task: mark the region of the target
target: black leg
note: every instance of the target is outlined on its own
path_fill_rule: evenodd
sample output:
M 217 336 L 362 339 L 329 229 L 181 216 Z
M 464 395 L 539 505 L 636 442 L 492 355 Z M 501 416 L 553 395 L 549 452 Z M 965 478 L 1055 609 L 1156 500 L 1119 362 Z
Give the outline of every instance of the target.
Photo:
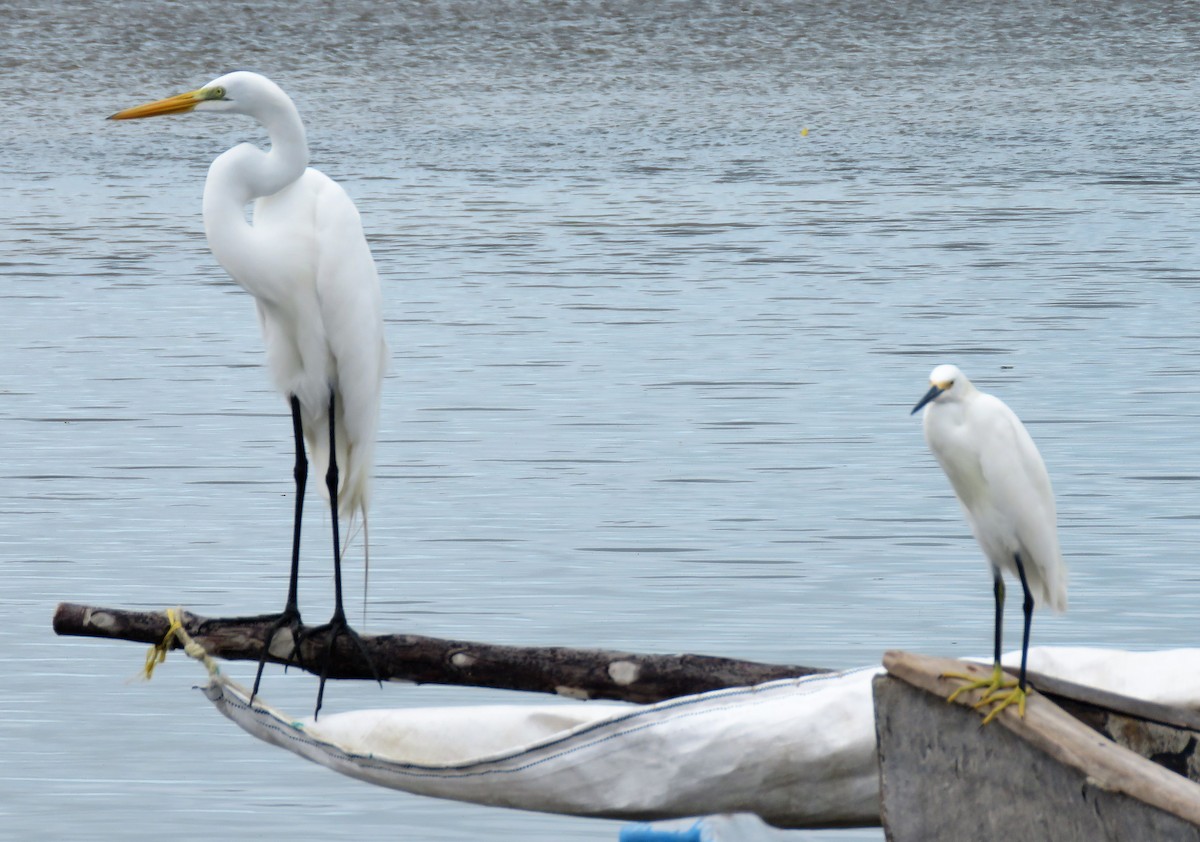
M 263 652 L 260 659 L 251 695 L 251 703 L 257 695 L 271 642 L 276 632 L 285 627 L 292 627 L 294 646 L 291 659 L 299 658 L 298 632 L 301 625 L 298 598 L 299 552 L 304 496 L 307 478 L 307 461 L 303 439 L 299 399 L 293 394 L 290 399 L 295 447 L 294 477 L 296 488 L 292 554 L 288 593 L 284 610 L 276 619 L 269 630 Z
M 329 405 L 329 464 L 325 479 L 331 506 L 332 538 L 333 548 L 335 594 L 335 612 L 333 618 L 334 622 L 345 622 L 341 571 L 340 567 L 341 555 L 338 511 L 338 486 L 339 474 L 336 456 L 335 409 L 336 398 L 331 389 Z
M 302 517 L 308 470 L 308 462 L 306 457 L 300 413 L 299 399 L 293 395 L 290 400 L 292 413 L 295 448 L 295 457 L 294 476 L 296 488 L 292 553 L 292 558 L 287 606 L 298 614 L 298 591 L 299 557 Z
M 334 561 L 335 603 L 334 615 L 326 626 L 312 631 L 327 630 L 329 634 L 325 659 L 321 674 L 314 719 L 318 717 L 322 706 L 324 690 L 337 639 L 341 634 L 349 637 L 356 645 L 360 653 L 370 666 L 376 680 L 382 682 L 360 637 L 347 623 L 344 609 L 341 571 L 340 567 L 341 557 L 338 511 L 338 471 L 336 459 L 336 440 L 335 421 L 336 397 L 331 389 L 329 408 L 329 467 L 325 478 L 331 506 L 331 513 Z
M 1034 601 L 1029 588 L 1023 564 L 1019 554 L 1014 555 L 1020 579 L 1024 593 L 1023 609 L 1024 613 L 1024 628 L 1020 671 L 1019 678 L 1019 687 L 1022 691 L 1026 690 L 1026 666 L 1031 627 L 1031 623 L 1034 606 Z
M 999 665 L 1001 661 L 1002 643 L 1003 609 L 1006 591 L 1001 572 L 998 568 L 993 568 L 994 582 L 995 610 L 994 649 L 994 664 Z

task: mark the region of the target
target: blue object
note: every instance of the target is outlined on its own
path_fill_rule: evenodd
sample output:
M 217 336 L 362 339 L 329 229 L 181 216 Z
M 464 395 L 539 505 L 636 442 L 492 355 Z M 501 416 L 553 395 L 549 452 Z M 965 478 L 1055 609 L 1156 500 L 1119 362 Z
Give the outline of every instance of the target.
M 669 826 L 641 823 L 627 825 L 622 828 L 619 835 L 619 842 L 704 842 L 702 832 L 702 821 L 696 821 L 692 826 L 684 828 L 673 828 Z

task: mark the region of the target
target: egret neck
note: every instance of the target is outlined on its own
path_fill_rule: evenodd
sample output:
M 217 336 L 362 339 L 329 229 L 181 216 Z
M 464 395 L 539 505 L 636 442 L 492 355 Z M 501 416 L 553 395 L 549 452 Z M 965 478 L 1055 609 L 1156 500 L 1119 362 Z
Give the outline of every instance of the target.
M 246 286 L 246 279 L 255 276 L 245 262 L 259 254 L 254 241 L 254 227 L 247 221 L 245 206 L 253 200 L 275 194 L 296 181 L 304 174 L 310 159 L 304 127 L 294 103 L 285 96 L 256 112 L 255 116 L 267 131 L 270 139 L 270 151 L 265 152 L 251 143 L 241 143 L 217 157 L 210 166 L 203 195 L 203 216 L 208 243 L 220 263 L 239 284 Z M 253 294 L 258 291 L 246 287 Z

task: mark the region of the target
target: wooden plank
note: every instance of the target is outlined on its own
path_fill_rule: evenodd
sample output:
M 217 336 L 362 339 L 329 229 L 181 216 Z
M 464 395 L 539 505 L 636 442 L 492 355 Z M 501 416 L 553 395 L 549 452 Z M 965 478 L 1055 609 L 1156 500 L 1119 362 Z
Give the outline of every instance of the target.
M 883 661 L 890 674 L 876 680 L 876 712 L 884 824 L 890 838 L 900 842 L 980 839 L 1002 834 L 1009 838 L 1048 839 L 1070 842 L 1101 839 L 1200 840 L 1200 786 L 1100 736 L 1040 694 L 1031 692 L 1024 719 L 1010 708 L 984 729 L 980 714 L 969 707 L 980 695 L 977 690 L 951 706 L 943 700 L 962 682 L 941 677 L 946 672 L 990 673 L 990 667 L 900 653 L 888 653 Z
M 1076 719 L 1118 744 L 1192 781 L 1200 783 L 1200 715 L 1189 709 L 1147 702 L 1030 673 L 1030 678 L 1039 691 Z
M 1039 673 L 1029 672 L 1027 676 L 1030 683 L 1040 692 L 1060 704 L 1064 701 L 1081 703 L 1080 708 L 1084 706 L 1102 708 L 1140 720 L 1200 732 L 1200 712 L 1188 709 L 1137 699 L 1092 687 L 1082 685 Z M 1015 670 L 1009 673 L 1016 677 Z
M 1200 782 L 1200 711 L 1142 700 L 1030 671 L 1027 678 L 1033 687 L 1072 716 L 1113 741 L 1156 763 L 1195 782 Z M 1016 678 L 1016 670 L 1008 669 L 1009 674 Z

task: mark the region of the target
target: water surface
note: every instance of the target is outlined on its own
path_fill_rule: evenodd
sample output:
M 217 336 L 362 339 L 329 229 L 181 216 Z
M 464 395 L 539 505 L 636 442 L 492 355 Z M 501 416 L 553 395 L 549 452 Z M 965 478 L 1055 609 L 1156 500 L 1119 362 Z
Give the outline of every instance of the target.
M 294 95 L 308 128 L 314 164 L 342 182 L 358 204 L 381 272 L 391 356 L 378 450 L 369 628 L 494 641 L 694 652 L 837 667 L 871 663 L 895 646 L 948 655 L 990 651 L 991 587 L 983 561 L 909 411 L 936 362 L 955 362 L 1024 417 L 1053 475 L 1071 578 L 1071 613 L 1036 620 L 1036 643 L 1160 648 L 1193 644 L 1200 482 L 1194 434 L 1200 413 L 1195 132 L 1198 24 L 1170 4 L 922 3 L 496 3 L 187 4 L 131 0 L 108 4 L 35 2 L 2 11 L 8 104 L 0 132 L 0 306 L 6 328 L 0 351 L 0 643 L 7 655 L 0 777 L 0 839 L 186 835 L 191 827 L 231 838 L 615 839 L 620 824 L 463 806 L 370 788 L 246 739 L 190 689 L 202 673 L 176 656 L 149 685 L 130 684 L 142 654 L 130 645 L 53 637 L 49 620 L 57 600 L 160 609 L 177 603 L 210 615 L 274 610 L 284 599 L 291 522 L 289 417 L 266 377 L 252 303 L 218 268 L 204 243 L 199 202 L 208 161 L 237 141 L 262 139 L 250 121 L 199 115 L 121 125 L 102 120 L 119 108 L 195 87 L 235 67 L 264 71 Z M 499 692 L 346 684 L 330 688 L 329 708 L 509 702 Z M 331 610 L 326 516 L 308 506 L 301 604 L 313 622 Z M 274 672 L 265 686 L 273 704 L 303 713 L 312 703 L 316 680 Z M 879 831 L 796 835 L 800 838 L 877 840 Z

